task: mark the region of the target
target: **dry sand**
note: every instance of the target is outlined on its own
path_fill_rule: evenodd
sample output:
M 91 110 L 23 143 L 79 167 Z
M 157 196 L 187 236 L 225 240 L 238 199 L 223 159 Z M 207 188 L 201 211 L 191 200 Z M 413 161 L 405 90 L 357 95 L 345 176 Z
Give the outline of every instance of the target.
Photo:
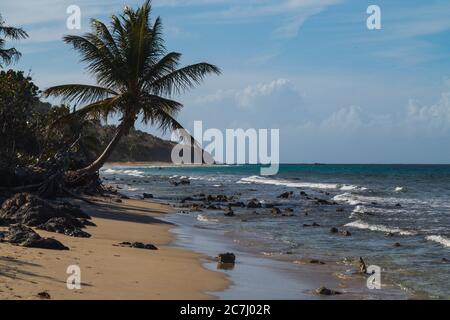
M 122 204 L 112 203 L 105 199 L 96 199 L 99 204 L 94 206 L 78 202 L 88 214 L 92 216 L 96 227 L 87 227 L 86 231 L 92 234 L 92 238 L 75 238 L 37 230 L 42 237 L 54 237 L 70 248 L 69 252 L 19 247 L 5 243 L 0 243 L 0 299 L 38 299 L 37 294 L 43 291 L 48 292 L 52 299 L 210 299 L 215 297 L 206 292 L 220 291 L 229 286 L 229 282 L 223 274 L 205 269 L 202 265 L 202 260 L 209 258 L 199 254 L 170 246 L 173 237 L 169 230 L 174 226 L 156 218 L 168 212 L 170 207 L 142 200 L 123 200 Z M 66 272 L 69 265 L 78 265 L 81 270 L 81 289 L 69 290 L 65 284 L 69 276 Z M 156 245 L 159 251 L 113 246 L 124 241 L 150 243 Z

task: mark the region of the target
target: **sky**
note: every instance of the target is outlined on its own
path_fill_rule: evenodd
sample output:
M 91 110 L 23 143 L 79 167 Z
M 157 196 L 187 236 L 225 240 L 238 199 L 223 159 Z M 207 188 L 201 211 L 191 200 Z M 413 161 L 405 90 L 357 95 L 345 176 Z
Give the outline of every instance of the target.
M 191 129 L 195 120 L 203 120 L 203 128 L 234 129 L 241 128 L 280 129 L 280 162 L 361 163 L 450 163 L 450 18 L 450 0 L 386 0 L 153 0 L 153 17 L 162 16 L 167 49 L 183 53 L 182 63 L 187 64 L 204 61 L 218 65 L 224 73 L 220 76 L 209 76 L 201 86 L 175 98 L 185 105 L 179 116 L 180 123 Z M 15 0 L 1 4 L 0 11 L 7 23 L 25 28 L 31 38 L 14 44 L 24 55 L 14 68 L 29 71 L 40 88 L 67 83 L 95 83 L 95 79 L 85 72 L 76 52 L 60 40 L 64 34 L 80 34 L 89 30 L 89 19 L 94 17 L 107 22 L 111 13 L 119 14 L 124 5 L 138 6 L 142 0 Z M 66 25 L 68 5 L 79 5 L 82 16 L 81 30 L 68 30 Z M 368 30 L 366 22 L 369 15 L 366 11 L 369 5 L 378 5 L 381 10 L 381 30 Z M 136 128 L 158 134 L 156 130 L 139 124 Z

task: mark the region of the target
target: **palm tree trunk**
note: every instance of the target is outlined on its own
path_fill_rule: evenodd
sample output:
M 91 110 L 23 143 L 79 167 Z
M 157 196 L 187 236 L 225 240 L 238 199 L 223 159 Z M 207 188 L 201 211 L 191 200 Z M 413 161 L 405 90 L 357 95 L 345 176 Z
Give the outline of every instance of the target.
M 78 170 L 75 172 L 78 176 L 95 174 L 99 170 L 100 170 L 109 158 L 122 137 L 128 133 L 134 122 L 130 120 L 123 120 L 121 124 L 119 125 L 113 138 L 103 152 L 93 163 L 86 167 Z

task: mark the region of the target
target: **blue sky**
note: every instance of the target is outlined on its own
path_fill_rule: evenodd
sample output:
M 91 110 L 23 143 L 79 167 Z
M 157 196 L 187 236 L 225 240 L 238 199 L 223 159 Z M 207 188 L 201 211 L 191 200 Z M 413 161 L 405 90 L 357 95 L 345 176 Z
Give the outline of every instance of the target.
M 205 128 L 280 128 L 281 162 L 378 163 L 450 163 L 450 34 L 450 1 L 377 0 L 154 0 L 154 15 L 160 15 L 164 23 L 168 49 L 184 53 L 183 63 L 206 61 L 219 65 L 223 71 L 222 77 L 209 77 L 204 85 L 177 98 L 186 105 L 178 118 L 189 129 L 195 120 L 203 120 Z M 41 88 L 64 83 L 93 83 L 94 79 L 84 72 L 77 55 L 60 40 L 62 35 L 75 32 L 66 29 L 66 8 L 73 3 L 81 7 L 83 32 L 89 29 L 89 18 L 94 17 L 107 21 L 110 14 L 120 12 L 124 4 L 137 5 L 142 1 L 90 0 L 17 0 L 2 4 L 1 12 L 8 23 L 22 26 L 30 33 L 30 39 L 17 44 L 24 57 L 13 67 L 31 72 L 36 82 Z M 366 29 L 367 7 L 373 3 L 381 7 L 382 30 Z M 151 132 L 155 130 L 137 126 Z

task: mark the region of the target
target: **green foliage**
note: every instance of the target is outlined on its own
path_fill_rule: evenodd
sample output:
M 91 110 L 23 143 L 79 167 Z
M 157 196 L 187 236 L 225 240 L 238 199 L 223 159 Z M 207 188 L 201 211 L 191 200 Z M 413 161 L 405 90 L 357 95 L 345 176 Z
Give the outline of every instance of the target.
M 21 158 L 26 154 L 35 154 L 37 145 L 36 138 L 32 131 L 33 121 L 33 107 L 39 102 L 38 98 L 39 90 L 34 84 L 29 76 L 24 76 L 23 72 L 10 71 L 0 71 L 0 160 L 8 162 Z
M 28 38 L 28 34 L 22 29 L 9 26 L 5 25 L 5 23 L 2 18 L 0 13 L 0 68 L 10 64 L 15 61 L 19 59 L 21 55 L 15 48 L 5 49 L 6 39 L 17 40 Z

